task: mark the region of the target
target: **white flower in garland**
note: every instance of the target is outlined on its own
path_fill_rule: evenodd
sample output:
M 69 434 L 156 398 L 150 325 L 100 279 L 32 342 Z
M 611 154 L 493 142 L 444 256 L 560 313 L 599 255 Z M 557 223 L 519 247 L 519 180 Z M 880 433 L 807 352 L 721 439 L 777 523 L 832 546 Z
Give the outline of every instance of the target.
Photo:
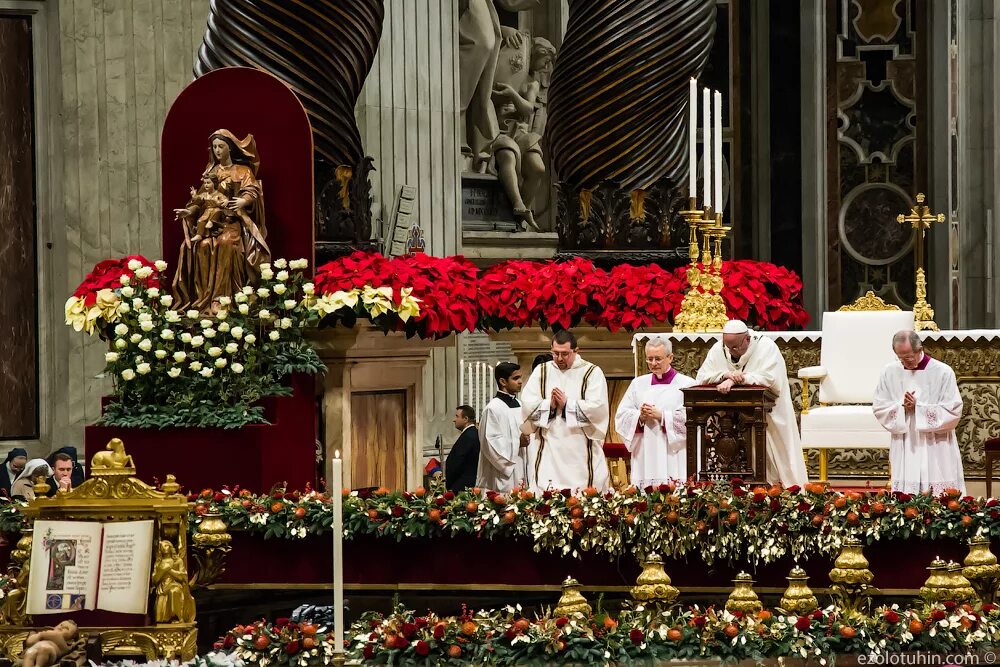
M 261 320 L 266 320 L 270 319 L 271 315 L 271 314 L 268 309 L 264 309 L 260 310 L 259 315 L 258 315 Z
M 229 314 L 229 310 L 222 309 L 216 314 L 216 318 L 221 322 L 223 322 L 228 318 Z
M 119 350 L 124 350 L 129 344 L 123 339 L 117 339 L 114 344 L 115 348 Z
M 221 369 L 225 368 L 228 362 L 225 358 L 218 358 L 220 359 L 216 359 L 215 364 L 214 364 L 216 368 Z
M 286 285 L 282 283 L 278 283 L 274 285 L 273 289 L 275 293 L 280 296 L 286 293 L 287 289 Z
M 174 332 L 170 329 L 163 329 L 160 334 L 160 337 L 164 340 L 174 340 L 175 336 Z
M 244 303 L 247 301 L 247 295 L 241 292 L 235 294 L 233 298 L 237 304 Z
M 213 358 L 221 356 L 222 352 L 221 348 L 213 346 L 208 349 L 207 351 L 210 357 L 214 357 Z
M 146 362 L 142 362 L 137 365 L 136 370 L 140 375 L 144 375 L 149 373 L 151 369 L 150 364 Z
M 225 350 L 228 354 L 234 354 L 238 352 L 239 348 L 238 344 L 234 342 L 231 342 L 226 345 Z
M 220 322 L 217 328 L 219 332 L 225 333 L 229 332 L 231 328 L 229 324 L 226 322 Z
M 145 352 L 149 352 L 152 348 L 152 343 L 149 339 L 143 338 L 138 344 L 139 349 Z
M 128 326 L 123 323 L 120 323 L 115 326 L 114 331 L 115 335 L 120 337 L 125 336 L 129 330 Z
M 180 376 L 182 371 L 179 367 L 173 367 L 168 370 L 168 376 L 171 378 L 176 378 Z
M 190 343 L 193 347 L 199 347 L 204 344 L 204 339 L 201 335 L 192 336 Z
M 108 363 L 113 363 L 119 360 L 119 354 L 115 352 L 109 352 L 105 354 L 105 361 Z
M 248 347 L 253 345 L 256 341 L 256 336 L 253 334 L 247 334 L 244 339 L 244 344 Z
M 249 312 L 249 307 L 246 303 L 242 303 L 238 305 L 238 310 L 241 315 L 247 315 Z
M 140 323 L 140 328 L 143 332 L 147 332 L 152 331 L 154 327 L 154 323 L 150 321 L 144 321 Z
M 142 340 L 142 336 L 138 333 L 135 333 L 131 335 L 129 339 L 132 344 L 137 344 Z
M 183 351 L 178 351 L 173 354 L 172 359 L 173 357 L 174 361 L 179 363 L 183 362 L 187 358 L 187 354 Z
M 183 332 L 180 336 L 181 343 L 182 342 L 186 344 L 190 344 L 193 338 L 190 333 L 186 332 Z
M 270 294 L 270 289 L 262 287 L 258 288 L 256 292 L 258 297 L 263 298 L 267 298 Z
M 157 349 L 154 353 L 155 358 L 159 360 L 165 359 L 168 354 L 169 353 L 165 350 L 161 349 Z
M 280 319 L 280 325 L 281 329 L 289 329 L 293 323 L 291 319 L 287 317 Z
M 216 336 L 216 332 L 215 329 L 209 328 L 210 329 L 205 329 L 202 333 L 202 334 L 205 338 L 210 339 L 214 338 Z
M 198 373 L 203 377 L 208 378 L 214 376 L 214 369 L 210 367 L 203 367 Z
M 243 336 L 244 332 L 243 327 L 237 326 L 231 329 L 230 333 L 233 338 L 239 339 Z
M 233 373 L 240 374 L 244 371 L 244 366 L 237 362 L 232 364 L 231 369 Z
M 130 286 L 125 286 L 121 291 L 122 297 L 130 299 L 135 295 L 135 290 Z
M 193 361 L 189 366 L 190 369 L 194 372 L 198 372 L 202 369 L 203 365 L 202 363 L 198 361 Z
M 211 328 L 214 324 L 211 320 L 207 319 L 202 319 L 199 323 L 200 327 L 203 329 Z
M 126 381 L 132 381 L 135 377 L 135 372 L 131 369 L 126 369 L 121 372 L 121 377 Z
M 254 292 L 254 288 L 251 286 L 244 286 L 241 291 L 243 295 L 248 296 L 252 295 Z

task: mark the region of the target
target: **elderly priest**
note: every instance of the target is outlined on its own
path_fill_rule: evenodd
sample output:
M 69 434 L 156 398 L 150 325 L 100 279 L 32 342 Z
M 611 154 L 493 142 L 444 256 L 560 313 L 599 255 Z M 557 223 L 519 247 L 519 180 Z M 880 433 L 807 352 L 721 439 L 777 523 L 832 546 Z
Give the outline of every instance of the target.
M 715 385 L 720 392 L 727 393 L 736 385 L 766 386 L 777 394 L 776 404 L 768 416 L 766 434 L 766 477 L 769 482 L 779 482 L 786 486 L 803 485 L 808 481 L 785 363 L 777 345 L 769 338 L 753 335 L 745 323 L 738 320 L 730 320 L 723 329 L 722 339 L 712 347 L 697 374 L 697 383 Z
M 913 494 L 927 492 L 939 494 L 950 487 L 966 493 L 961 455 L 955 431 L 964 409 L 954 371 L 946 364 L 924 354 L 919 336 L 914 331 L 900 331 L 893 336 L 893 350 L 899 361 L 890 363 L 884 370 L 874 396 L 873 407 L 875 417 L 890 434 L 891 490 Z

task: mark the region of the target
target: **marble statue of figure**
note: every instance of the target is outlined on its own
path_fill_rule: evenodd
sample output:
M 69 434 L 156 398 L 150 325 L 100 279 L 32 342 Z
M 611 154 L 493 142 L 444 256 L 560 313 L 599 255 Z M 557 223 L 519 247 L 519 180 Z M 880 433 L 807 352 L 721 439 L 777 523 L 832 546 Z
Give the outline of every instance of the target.
M 489 155 L 492 143 L 501 131 L 492 100 L 494 80 L 500 48 L 504 41 L 519 45 L 520 35 L 516 29 L 501 26 L 495 3 L 507 11 L 523 11 L 539 6 L 541 0 L 460 0 L 459 9 L 460 106 L 462 126 L 465 130 L 462 153 L 470 157 L 486 151 Z
M 499 118 L 506 124 L 506 132 L 499 135 L 494 143 L 494 156 L 498 176 L 512 205 L 515 218 L 529 228 L 539 231 L 534 216 L 536 196 L 546 183 L 546 172 L 541 142 L 545 127 L 548 88 L 556 51 L 550 41 L 540 37 L 532 39 L 527 77 L 522 85 L 517 89 L 508 83 L 499 81 L 495 83 L 494 92 Z
M 30 633 L 25 641 L 25 648 L 21 661 L 22 667 L 50 667 L 60 664 L 69 654 L 80 650 L 79 633 L 77 624 L 71 620 L 65 620 L 51 629 Z
M 177 553 L 173 544 L 166 540 L 161 540 L 157 560 L 153 570 L 152 581 L 155 587 L 155 619 L 157 623 L 169 623 L 173 622 L 190 623 L 195 620 L 195 601 L 190 591 L 187 571 L 182 558 Z
M 175 216 L 184 226 L 184 239 L 181 246 L 173 283 L 174 308 L 180 311 L 194 309 L 206 313 L 213 313 L 218 307 L 218 298 L 231 296 L 244 286 L 255 284 L 259 276 L 258 265 L 270 261 L 270 251 L 266 242 L 262 183 L 256 178 L 260 161 L 252 134 L 239 141 L 229 130 L 221 129 L 210 135 L 210 161 L 200 177 L 200 184 L 184 208 L 174 209 Z

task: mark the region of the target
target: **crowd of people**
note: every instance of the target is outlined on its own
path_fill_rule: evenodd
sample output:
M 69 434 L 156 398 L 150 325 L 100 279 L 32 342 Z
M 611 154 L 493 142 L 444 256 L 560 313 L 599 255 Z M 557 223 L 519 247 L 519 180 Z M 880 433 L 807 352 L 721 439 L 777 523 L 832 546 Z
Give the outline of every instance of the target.
M 61 489 L 68 491 L 81 485 L 85 478 L 83 466 L 78 462 L 77 449 L 72 446 L 65 446 L 53 452 L 46 458 L 28 459 L 27 451 L 22 448 L 15 448 L 10 451 L 0 468 L 0 494 L 12 499 L 30 501 L 36 498 L 35 485 L 40 482 L 46 482 L 49 488 L 48 495 L 53 496 Z

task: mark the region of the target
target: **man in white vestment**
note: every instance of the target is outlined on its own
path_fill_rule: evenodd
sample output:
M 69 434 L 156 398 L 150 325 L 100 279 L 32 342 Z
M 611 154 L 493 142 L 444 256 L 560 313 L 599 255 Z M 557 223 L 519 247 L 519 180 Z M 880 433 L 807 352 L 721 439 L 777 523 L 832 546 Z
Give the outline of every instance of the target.
M 957 489 L 966 495 L 962 459 L 955 431 L 963 412 L 963 404 L 954 371 L 946 364 L 924 354 L 919 336 L 914 331 L 900 331 L 893 338 L 893 349 L 899 360 L 888 365 L 883 372 L 873 400 L 873 411 L 880 424 L 890 432 L 891 490 L 914 494 L 929 491 L 936 495 L 949 488 Z
M 738 320 L 730 320 L 723 329 L 722 339 L 712 347 L 697 374 L 698 384 L 716 385 L 720 393 L 727 393 L 736 385 L 766 386 L 778 395 L 776 401 L 767 419 L 766 438 L 766 478 L 768 482 L 802 486 L 808 481 L 785 363 L 778 347 L 770 338 L 753 336 L 745 323 Z
M 686 416 L 681 389 L 696 384 L 693 379 L 676 371 L 671 365 L 673 358 L 671 341 L 660 337 L 654 337 L 647 340 L 645 347 L 646 364 L 651 373 L 637 377 L 632 381 L 618 406 L 615 417 L 615 428 L 631 455 L 630 482 L 638 488 L 658 485 L 672 481 L 683 481 L 688 478 L 686 444 Z
M 481 416 L 479 429 L 480 437 L 480 454 L 478 467 L 477 486 L 484 490 L 508 493 L 516 487 L 527 487 L 528 473 L 527 447 L 530 436 L 521 432 L 521 406 L 516 397 L 522 386 L 522 375 L 518 363 L 502 362 L 495 367 L 494 374 L 498 390 L 496 395 L 486 406 Z
M 601 369 L 577 356 L 577 339 L 570 331 L 562 330 L 553 335 L 551 350 L 553 360 L 539 365 L 533 371 L 522 392 L 522 433 L 535 433 L 538 441 L 534 461 L 529 463 L 529 481 L 533 490 L 542 491 L 548 488 L 576 490 L 591 486 L 603 491 L 608 488 L 609 475 L 603 449 L 603 441 L 609 425 L 609 409 L 606 379 Z

